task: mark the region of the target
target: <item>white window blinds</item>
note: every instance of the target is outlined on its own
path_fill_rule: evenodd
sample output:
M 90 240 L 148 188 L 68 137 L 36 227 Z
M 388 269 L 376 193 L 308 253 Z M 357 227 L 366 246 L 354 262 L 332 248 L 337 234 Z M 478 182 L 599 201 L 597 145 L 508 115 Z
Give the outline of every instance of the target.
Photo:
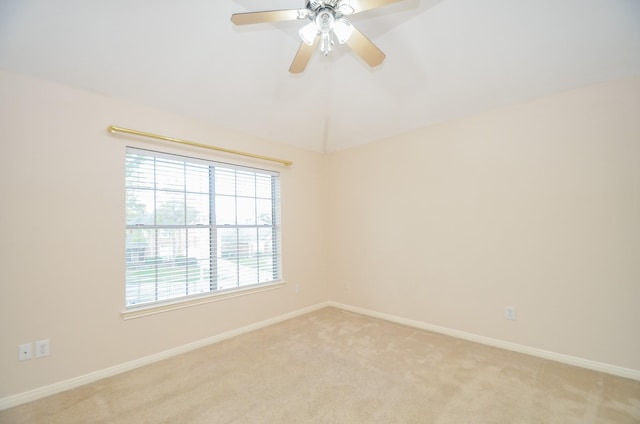
M 279 281 L 281 277 L 279 173 L 137 149 L 127 148 L 126 160 L 126 307 L 157 303 L 207 293 Z

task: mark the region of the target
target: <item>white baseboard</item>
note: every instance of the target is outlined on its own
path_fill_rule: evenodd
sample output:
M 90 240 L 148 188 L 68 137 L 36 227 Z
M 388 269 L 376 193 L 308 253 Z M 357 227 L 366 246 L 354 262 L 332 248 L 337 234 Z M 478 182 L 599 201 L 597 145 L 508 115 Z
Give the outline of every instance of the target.
M 640 381 L 640 370 L 632 369 L 599 362 L 531 347 L 478 335 L 422 322 L 362 308 L 331 301 L 327 305 L 337 308 L 356 313 L 416 328 L 430 331 L 503 349 L 526 354 L 566 364 Z
M 640 381 L 640 370 L 631 369 L 562 354 L 477 335 L 384 313 L 335 302 L 327 301 L 265 320 L 181 346 L 128 362 L 46 386 L 0 399 L 0 411 L 49 396 L 147 365 L 231 338 L 246 333 L 256 330 L 329 306 L 372 317 L 479 343 L 508 350 L 526 354 L 566 364 L 580 367 Z
M 0 411 L 59 393 L 112 376 L 119 374 L 203 347 L 249 332 L 259 329 L 329 306 L 328 301 L 265 320 L 181 346 L 101 370 L 56 383 L 0 399 Z

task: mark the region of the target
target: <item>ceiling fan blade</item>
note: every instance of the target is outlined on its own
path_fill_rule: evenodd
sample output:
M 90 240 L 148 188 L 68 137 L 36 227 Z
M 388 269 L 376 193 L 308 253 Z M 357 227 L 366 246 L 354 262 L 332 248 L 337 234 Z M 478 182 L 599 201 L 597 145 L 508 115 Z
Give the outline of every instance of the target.
M 351 37 L 347 40 L 347 44 L 368 64 L 372 67 L 376 66 L 382 63 L 386 57 L 384 53 L 363 34 L 352 25 L 352 31 Z
M 255 12 L 237 13 L 232 15 L 231 19 L 234 24 L 239 25 L 273 22 L 296 20 L 305 14 L 306 9 L 299 10 L 297 9 L 291 9 L 287 10 L 279 10 Z
M 349 4 L 353 10 L 352 14 L 380 7 L 397 2 L 403 0 L 349 0 Z
M 311 46 L 302 41 L 295 57 L 290 66 L 289 71 L 290 73 L 295 74 L 302 73 L 305 69 L 312 55 L 315 50 L 319 38 L 317 35 Z

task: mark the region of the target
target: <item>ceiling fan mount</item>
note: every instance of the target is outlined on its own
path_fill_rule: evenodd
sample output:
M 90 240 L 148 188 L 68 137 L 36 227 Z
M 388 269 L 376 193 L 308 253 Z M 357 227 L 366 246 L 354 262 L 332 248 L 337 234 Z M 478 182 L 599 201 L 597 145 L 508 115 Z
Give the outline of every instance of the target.
M 303 72 L 318 42 L 320 42 L 320 49 L 326 57 L 333 48 L 336 40 L 341 44 L 347 44 L 368 64 L 373 67 L 384 62 L 385 54 L 363 34 L 356 29 L 345 17 L 357 13 L 400 1 L 396 0 L 308 0 L 304 9 L 275 10 L 232 14 L 231 21 L 237 25 L 296 20 L 309 20 L 310 22 L 298 31 L 302 41 L 291 65 L 289 71 L 294 74 Z

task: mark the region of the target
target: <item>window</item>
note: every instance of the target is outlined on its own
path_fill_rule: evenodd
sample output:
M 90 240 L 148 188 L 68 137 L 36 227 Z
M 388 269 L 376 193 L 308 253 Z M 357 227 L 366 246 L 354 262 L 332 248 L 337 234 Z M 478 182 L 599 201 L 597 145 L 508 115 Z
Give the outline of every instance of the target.
M 225 290 L 258 285 L 281 280 L 279 198 L 279 174 L 274 172 L 143 150 L 128 148 L 126 156 L 126 307 L 147 305 Z

